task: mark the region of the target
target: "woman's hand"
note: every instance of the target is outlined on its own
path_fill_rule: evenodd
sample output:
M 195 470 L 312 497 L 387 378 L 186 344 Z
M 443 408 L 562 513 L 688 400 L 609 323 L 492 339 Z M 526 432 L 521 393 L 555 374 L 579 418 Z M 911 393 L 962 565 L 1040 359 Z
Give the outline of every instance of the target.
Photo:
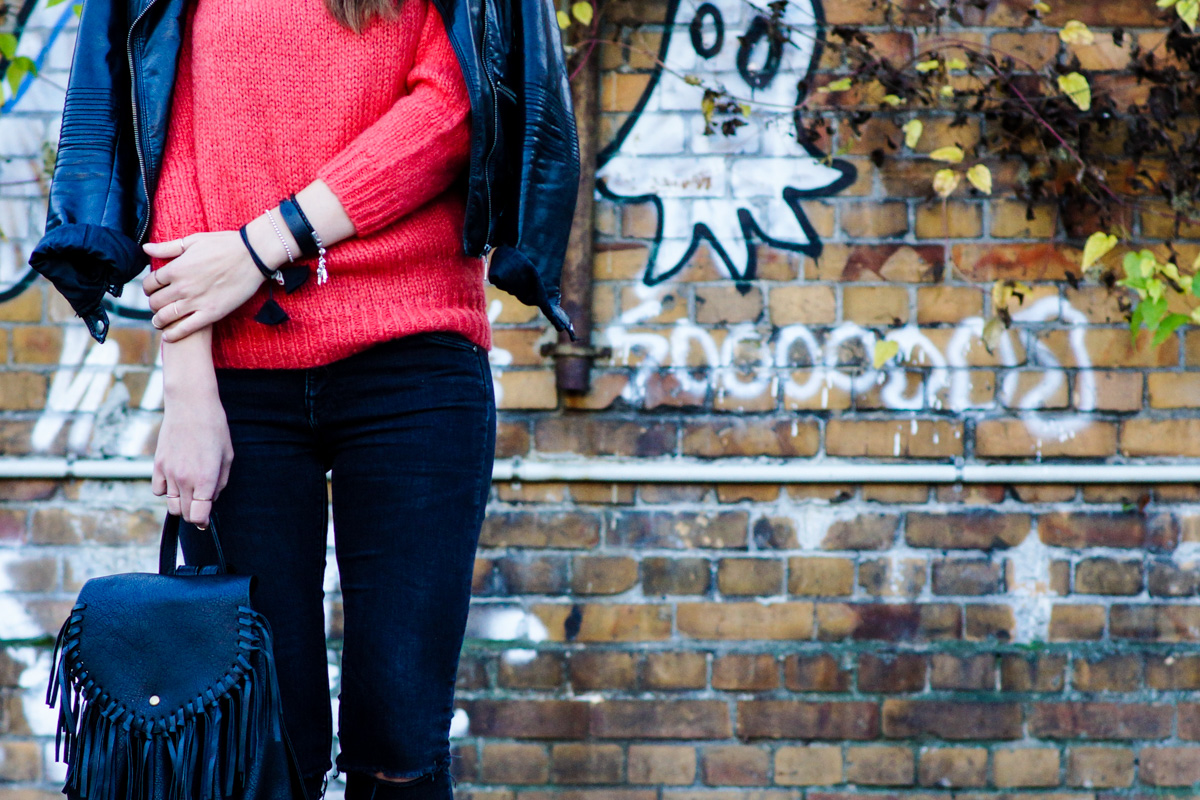
M 180 239 L 142 245 L 149 256 L 172 260 L 143 278 L 143 287 L 154 315 L 150 323 L 161 331 L 164 342 L 175 342 L 225 317 L 252 297 L 265 279 L 253 262 L 237 230 L 190 234 Z
M 215 393 L 204 392 L 174 402 L 166 400 L 153 464 L 152 491 L 155 495 L 166 495 L 168 511 L 201 528 L 207 528 L 213 502 L 226 485 L 233 453 L 228 425 L 222 404 Z
M 164 413 L 158 436 L 151 483 L 153 494 L 167 497 L 168 511 L 200 527 L 207 527 L 213 502 L 227 483 L 233 453 L 227 419 L 220 399 L 211 352 L 212 328 L 206 327 L 179 343 L 161 343 L 164 387 Z

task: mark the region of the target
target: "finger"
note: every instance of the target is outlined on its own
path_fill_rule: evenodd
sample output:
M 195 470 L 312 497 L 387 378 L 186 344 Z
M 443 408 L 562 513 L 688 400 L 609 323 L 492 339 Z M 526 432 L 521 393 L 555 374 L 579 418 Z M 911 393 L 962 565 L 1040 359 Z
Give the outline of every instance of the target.
M 143 280 L 143 291 L 147 296 L 151 296 L 165 288 L 171 283 L 171 278 L 166 266 L 152 271 Z
M 160 330 L 166 331 L 173 324 L 178 322 L 190 313 L 181 301 L 175 300 L 166 305 L 154 314 L 151 319 L 152 325 Z
M 143 245 L 143 250 L 150 255 L 161 258 L 172 258 L 177 257 L 183 253 L 185 246 L 183 239 L 178 239 L 155 243 L 148 242 Z
M 168 512 L 173 515 L 181 515 L 180 495 L 180 491 L 176 482 L 167 476 L 166 480 L 167 488 L 166 495 Z
M 181 292 L 177 290 L 176 285 L 171 285 L 156 292 L 148 297 L 148 304 L 151 310 L 156 313 L 171 303 L 182 299 Z
M 167 493 L 167 485 L 165 476 L 159 465 L 156 462 L 153 467 L 151 486 L 152 495 L 162 497 Z
M 202 529 L 207 527 L 212 506 L 212 502 L 215 498 L 215 484 L 208 482 L 203 482 L 194 487 L 191 496 L 189 515 L 189 521 L 193 524 Z
M 210 322 L 199 311 L 186 316 L 181 320 L 167 327 L 163 332 L 163 340 L 170 343 L 179 341 L 199 330 Z
M 190 517 L 189 521 L 200 530 L 206 530 L 209 524 L 212 506 L 212 501 L 204 500 L 197 500 L 193 498 L 190 505 Z
M 227 460 L 223 460 L 218 478 L 216 490 L 213 496 L 214 501 L 218 497 L 221 491 L 227 486 L 231 467 L 231 459 Z

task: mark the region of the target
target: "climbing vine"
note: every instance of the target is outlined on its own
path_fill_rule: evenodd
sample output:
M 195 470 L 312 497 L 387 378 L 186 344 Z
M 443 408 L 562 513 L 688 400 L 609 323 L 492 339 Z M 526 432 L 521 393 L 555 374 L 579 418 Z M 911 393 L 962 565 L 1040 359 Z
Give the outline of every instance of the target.
M 1200 281 L 1191 281 L 1200 261 L 1180 267 L 1174 244 L 1184 228 L 1200 221 L 1200 39 L 1197 29 L 1200 0 L 1127 0 L 1158 7 L 1161 36 L 1136 36 L 1119 27 L 1101 37 L 1078 19 L 1050 27 L 1053 0 L 873 0 L 868 9 L 873 25 L 834 25 L 825 30 L 823 69 L 800 82 L 795 113 L 797 136 L 838 156 L 850 150 L 874 120 L 894 122 L 896 132 L 869 155 L 880 168 L 891 158 L 926 158 L 929 163 L 929 202 L 946 204 L 956 196 L 988 196 L 1001 191 L 1024 202 L 1029 220 L 1042 205 L 1056 208 L 1061 239 L 1087 247 L 1079 274 L 1069 275 L 1068 281 L 1097 280 L 1116 292 L 1134 331 L 1148 327 L 1158 342 L 1187 322 L 1200 323 Z M 680 78 L 704 89 L 701 105 L 708 135 L 733 135 L 755 112 L 755 98 L 741 96 L 703 74 L 680 74 Z M 983 25 L 998 6 L 1027 18 L 1024 33 L 1056 33 L 1056 51 L 1032 56 L 988 45 L 966 29 Z M 560 25 L 575 32 L 568 50 L 589 57 L 596 44 L 629 47 L 628 43 L 596 39 L 597 21 L 606 11 L 579 0 L 560 14 Z M 761 18 L 772 43 L 793 47 L 812 31 L 786 23 L 787 0 L 745 0 Z M 994 342 L 1010 321 L 1007 309 L 1031 291 L 1019 282 L 1003 281 L 993 285 L 993 318 L 984 340 Z M 1105 257 L 1122 242 L 1132 248 L 1139 238 L 1138 215 L 1172 231 L 1163 247 L 1128 253 L 1118 267 Z M 1103 70 L 1086 68 L 1113 50 L 1124 55 L 1121 65 Z M 971 121 L 980 121 L 978 139 L 966 134 Z M 639 53 L 667 70 L 654 53 Z M 887 45 L 898 41 L 920 43 L 908 48 Z M 928 125 L 932 117 L 951 124 Z

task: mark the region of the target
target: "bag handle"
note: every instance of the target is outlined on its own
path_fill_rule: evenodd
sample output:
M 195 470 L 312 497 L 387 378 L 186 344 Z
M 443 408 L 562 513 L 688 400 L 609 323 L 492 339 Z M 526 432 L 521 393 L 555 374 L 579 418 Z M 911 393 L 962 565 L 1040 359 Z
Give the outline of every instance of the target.
M 179 526 L 183 517 L 168 513 L 164 525 L 160 542 L 159 565 L 159 575 L 176 575 Z M 211 533 L 217 556 L 217 564 L 219 573 L 223 574 L 227 572 L 227 567 L 216 529 L 216 517 L 215 513 L 211 515 L 208 529 Z

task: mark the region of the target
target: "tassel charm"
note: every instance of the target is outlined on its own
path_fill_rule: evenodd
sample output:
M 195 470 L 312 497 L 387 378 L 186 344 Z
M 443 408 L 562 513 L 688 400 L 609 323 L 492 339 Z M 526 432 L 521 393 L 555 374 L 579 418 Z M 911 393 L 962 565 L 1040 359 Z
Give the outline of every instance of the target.
M 269 296 L 255 315 L 254 319 L 258 322 L 269 325 L 276 325 L 291 319 L 286 312 L 277 302 L 273 296 Z

